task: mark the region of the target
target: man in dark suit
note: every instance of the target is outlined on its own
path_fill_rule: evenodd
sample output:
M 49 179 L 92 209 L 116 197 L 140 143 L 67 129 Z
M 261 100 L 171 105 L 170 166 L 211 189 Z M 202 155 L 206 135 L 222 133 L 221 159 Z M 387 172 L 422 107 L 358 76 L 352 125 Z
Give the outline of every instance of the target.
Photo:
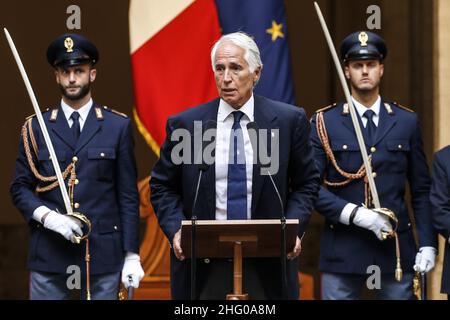
M 312 139 L 315 151 L 315 157 L 321 176 L 325 181 L 326 187 L 321 187 L 315 209 L 327 219 L 321 241 L 320 268 L 322 275 L 322 299 L 358 299 L 362 288 L 373 273 L 378 279 L 375 283 L 376 294 L 378 299 L 412 299 L 414 271 L 425 273 L 433 269 L 436 252 L 436 236 L 431 220 L 429 196 L 430 182 L 428 168 L 423 150 L 419 123 L 416 113 L 395 103 L 387 103 L 379 96 L 379 86 L 384 70 L 383 62 L 387 52 L 384 40 L 376 34 L 369 32 L 355 32 L 348 36 L 341 45 L 341 57 L 345 64 L 345 74 L 350 84 L 353 101 L 369 155 L 381 206 L 392 210 L 398 218 L 398 234 L 401 257 L 401 267 L 404 273 L 401 281 L 394 280 L 394 271 L 396 267 L 396 249 L 395 238 L 382 241 L 384 232 L 392 231 L 391 221 L 387 217 L 372 210 L 373 205 L 359 147 L 347 104 L 339 103 L 317 111 L 312 120 Z M 409 181 L 418 237 L 419 247 L 417 251 L 405 198 L 405 188 Z
M 445 251 L 441 287 L 441 292 L 446 293 L 448 298 L 450 295 L 450 146 L 448 146 L 435 153 L 432 170 L 432 182 L 430 194 L 430 200 L 432 205 L 432 209 L 434 226 L 439 233 L 445 238 Z
M 91 222 L 92 230 L 87 241 L 77 245 L 77 237 L 87 231 L 77 219 L 65 214 L 66 209 L 56 178 L 50 155 L 36 117 L 29 117 L 23 127 L 15 174 L 10 190 L 13 201 L 28 223 L 31 231 L 29 249 L 28 266 L 31 271 L 30 280 L 30 299 L 67 299 L 71 296 L 70 289 L 74 289 L 81 282 L 84 298 L 86 288 L 83 281 L 77 281 L 72 277 L 85 275 L 85 255 L 90 249 L 90 283 L 92 299 L 117 299 L 121 273 L 124 285 L 137 287 L 143 275 L 139 254 L 139 200 L 136 181 L 137 175 L 133 149 L 131 123 L 127 116 L 93 102 L 90 89 L 97 73 L 95 66 L 99 58 L 96 46 L 85 38 L 76 34 L 66 34 L 57 38 L 48 48 L 47 59 L 55 71 L 56 81 L 62 93 L 61 105 L 42 114 L 66 182 L 73 210 L 83 213 Z
M 270 179 L 257 163 L 246 125 L 255 122 L 260 129 L 266 129 L 272 156 L 278 152 L 279 163 L 272 175 L 284 204 L 286 218 L 300 219 L 299 236 L 305 231 L 319 186 L 319 176 L 313 160 L 313 151 L 309 141 L 310 126 L 303 109 L 253 95 L 253 89 L 260 77 L 262 66 L 258 47 L 251 37 L 243 33 L 232 33 L 221 38 L 212 49 L 211 57 L 216 83 L 220 98 L 170 117 L 167 123 L 167 136 L 161 150 L 161 157 L 153 169 L 151 183 L 151 200 L 161 227 L 171 244 L 171 286 L 173 299 L 186 299 L 190 297 L 190 261 L 185 259 L 180 242 L 182 220 L 191 218 L 196 182 L 199 175 L 199 166 L 190 163 L 175 161 L 173 151 L 178 142 L 173 137 L 175 132 L 186 129 L 189 136 L 194 136 L 195 121 L 201 121 L 207 128 L 209 122 L 216 129 L 215 150 L 215 161 L 207 167 L 204 173 L 195 210 L 198 219 L 222 220 L 241 219 L 277 219 L 281 217 L 280 203 Z M 253 299 L 279 299 L 283 297 L 281 278 L 280 258 L 260 259 L 244 259 L 244 290 Z M 197 265 L 197 298 L 222 299 L 232 291 L 232 264 L 229 260 L 201 259 Z M 287 298 L 298 299 L 297 260 L 302 245 L 298 236 L 295 247 L 288 255 L 287 272 L 288 283 Z

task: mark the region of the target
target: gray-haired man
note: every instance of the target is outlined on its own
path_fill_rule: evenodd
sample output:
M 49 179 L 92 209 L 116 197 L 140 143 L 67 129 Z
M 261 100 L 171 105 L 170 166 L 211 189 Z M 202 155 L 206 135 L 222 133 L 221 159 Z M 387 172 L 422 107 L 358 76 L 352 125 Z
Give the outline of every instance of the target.
M 313 160 L 313 152 L 309 140 L 310 125 L 303 109 L 254 95 L 253 89 L 261 74 L 262 66 L 258 47 L 251 37 L 243 33 L 234 33 L 223 36 L 213 47 L 211 57 L 219 98 L 169 118 L 167 125 L 167 138 L 161 150 L 161 156 L 153 170 L 151 182 L 151 199 L 161 227 L 172 245 L 171 256 L 171 286 L 173 299 L 185 299 L 190 297 L 190 261 L 186 260 L 180 245 L 181 221 L 191 218 L 195 190 L 193 186 L 199 175 L 199 167 L 191 163 L 175 164 L 171 155 L 176 142 L 171 140 L 172 133 L 179 128 L 193 133 L 194 121 L 214 123 L 217 130 L 215 145 L 215 162 L 205 170 L 195 210 L 198 219 L 219 220 L 244 219 L 280 219 L 280 204 L 273 186 L 267 175 L 263 175 L 254 162 L 254 154 L 246 126 L 252 121 L 270 134 L 271 130 L 279 130 L 279 141 L 271 148 L 278 148 L 280 162 L 277 172 L 272 175 L 283 200 L 286 218 L 300 219 L 299 235 L 304 234 L 319 187 L 319 176 Z M 279 299 L 283 297 L 281 278 L 280 259 L 253 258 L 244 260 L 244 292 L 248 292 L 251 299 Z M 228 260 L 205 259 L 197 262 L 197 297 L 208 299 L 222 299 L 232 291 L 232 262 Z M 299 237 L 293 251 L 288 253 L 287 274 L 287 298 L 298 299 L 297 257 L 302 249 Z M 234 142 L 230 145 L 231 136 Z M 240 161 L 234 161 L 240 156 Z

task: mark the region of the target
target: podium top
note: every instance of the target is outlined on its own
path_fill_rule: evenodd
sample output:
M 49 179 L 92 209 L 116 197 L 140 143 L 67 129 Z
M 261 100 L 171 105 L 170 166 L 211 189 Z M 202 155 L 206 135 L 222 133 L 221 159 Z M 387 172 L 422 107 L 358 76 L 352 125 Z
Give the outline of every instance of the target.
M 274 219 L 260 220 L 256 219 L 254 220 L 196 220 L 196 236 L 197 240 L 196 255 L 199 258 L 232 258 L 234 253 L 233 248 L 235 242 L 241 242 L 243 250 L 243 257 L 279 257 L 281 253 L 281 223 L 280 219 Z M 184 254 L 186 258 L 190 258 L 191 250 L 191 244 L 192 220 L 182 220 L 181 245 Z M 299 221 L 298 219 L 286 219 L 286 246 L 287 252 L 292 251 L 295 245 Z

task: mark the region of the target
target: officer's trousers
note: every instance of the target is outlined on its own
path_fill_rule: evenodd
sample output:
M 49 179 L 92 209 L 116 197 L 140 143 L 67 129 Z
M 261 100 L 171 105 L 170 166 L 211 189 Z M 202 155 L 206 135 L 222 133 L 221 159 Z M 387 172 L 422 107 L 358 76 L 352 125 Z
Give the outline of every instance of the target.
M 30 271 L 30 300 L 67 300 L 71 298 L 73 290 L 71 288 L 73 282 L 68 279 L 69 275 L 65 274 L 45 273 L 47 272 Z M 90 282 L 91 300 L 117 300 L 118 296 L 120 280 L 120 272 L 100 275 L 90 275 Z M 81 298 L 86 300 L 86 282 L 80 279 L 81 293 Z
M 360 299 L 362 290 L 366 286 L 369 275 L 346 274 L 330 273 L 322 273 L 321 278 L 322 300 L 355 300 Z M 413 291 L 413 273 L 404 273 L 401 283 L 396 281 L 393 274 L 381 274 L 380 288 L 372 287 L 367 289 L 373 289 L 377 300 L 414 300 L 415 298 Z M 369 281 L 371 285 L 376 282 Z

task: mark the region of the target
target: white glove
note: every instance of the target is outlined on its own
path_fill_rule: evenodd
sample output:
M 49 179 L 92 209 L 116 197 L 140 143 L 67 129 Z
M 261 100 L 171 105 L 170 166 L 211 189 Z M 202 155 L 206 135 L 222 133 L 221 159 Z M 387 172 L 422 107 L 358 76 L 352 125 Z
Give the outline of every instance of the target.
M 416 255 L 414 268 L 415 272 L 426 273 L 430 271 L 434 268 L 435 264 L 436 250 L 435 248 L 430 246 L 425 246 L 427 247 L 421 247 Z
M 375 234 L 379 240 L 383 240 L 382 233 L 380 232 L 392 232 L 392 226 L 389 221 L 387 217 L 369 209 L 364 208 L 360 206 L 357 211 L 353 221 L 354 224 L 358 226 L 369 230 L 375 233 Z
M 74 218 L 69 216 L 58 213 L 52 210 L 47 214 L 43 223 L 44 227 L 60 234 L 66 239 L 73 243 L 77 243 L 74 236 L 83 236 L 82 226 L 81 222 Z
M 122 271 L 122 275 L 121 280 L 126 289 L 131 286 L 138 289 L 140 280 L 144 277 L 144 271 L 140 263 L 140 257 L 138 254 L 131 252 L 127 252 L 126 254 L 124 263 Z M 131 277 L 131 282 L 130 280 Z

